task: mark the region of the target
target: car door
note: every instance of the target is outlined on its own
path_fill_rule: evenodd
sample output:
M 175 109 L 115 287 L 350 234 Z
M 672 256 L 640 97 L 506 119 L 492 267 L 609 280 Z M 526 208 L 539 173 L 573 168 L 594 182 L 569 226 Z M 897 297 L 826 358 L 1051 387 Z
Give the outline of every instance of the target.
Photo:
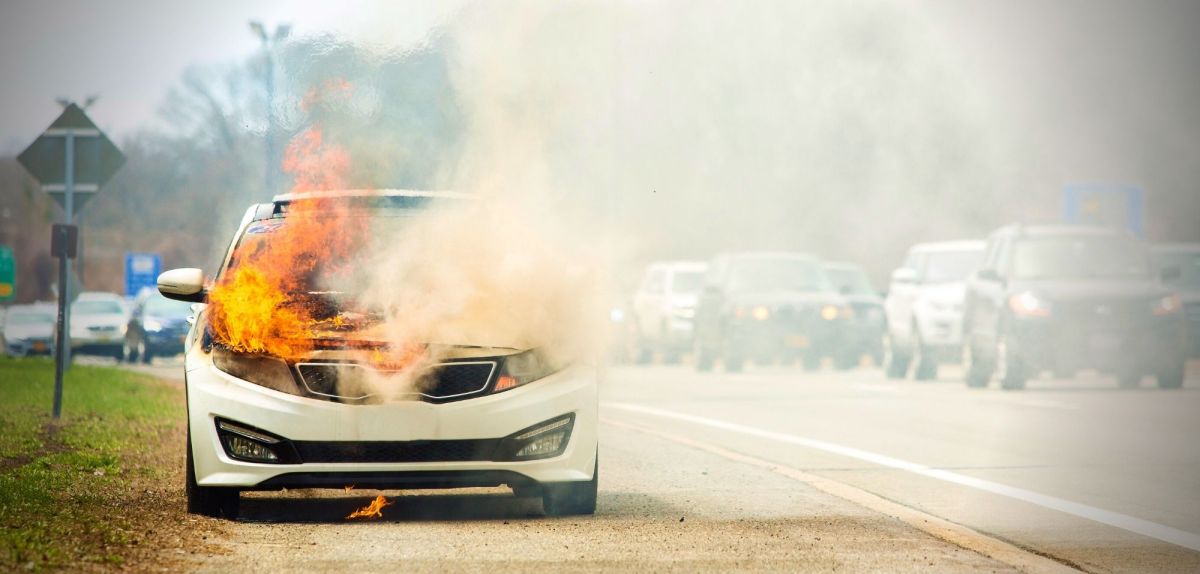
M 999 319 L 1002 312 L 1006 293 L 1005 279 L 1008 255 L 1011 251 L 1011 237 L 1001 236 L 990 241 L 986 252 L 984 266 L 969 279 L 964 303 L 967 322 L 965 328 L 969 329 L 975 343 L 985 347 L 995 346 Z
M 913 320 L 912 307 L 920 288 L 919 281 L 919 271 L 924 265 L 925 253 L 910 252 L 901 268 L 894 272 L 892 278 L 885 301 L 885 312 L 887 318 L 889 333 L 905 342 L 911 334 L 910 329 Z M 908 275 L 908 278 L 901 278 L 902 275 Z M 901 272 L 910 269 L 909 273 Z

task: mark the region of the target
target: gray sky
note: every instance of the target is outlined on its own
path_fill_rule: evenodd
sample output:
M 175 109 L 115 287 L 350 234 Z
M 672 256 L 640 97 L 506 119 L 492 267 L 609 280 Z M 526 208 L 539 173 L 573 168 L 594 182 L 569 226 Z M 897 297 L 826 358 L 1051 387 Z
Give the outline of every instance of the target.
M 101 97 L 88 114 L 117 140 L 132 130 L 158 121 L 156 111 L 167 90 L 189 64 L 217 64 L 235 61 L 259 48 L 259 41 L 249 30 L 247 22 L 257 18 L 272 28 L 279 22 L 291 22 L 294 35 L 334 31 L 363 42 L 401 46 L 421 39 L 430 29 L 464 4 L 463 0 L 416 3 L 357 0 L 340 0 L 336 2 L 211 0 L 204 2 L 152 2 L 133 0 L 82 1 L 78 0 L 1 1 L 0 15 L 0 153 L 12 153 L 26 147 L 60 112 L 54 98 L 65 97 L 81 101 L 92 93 Z

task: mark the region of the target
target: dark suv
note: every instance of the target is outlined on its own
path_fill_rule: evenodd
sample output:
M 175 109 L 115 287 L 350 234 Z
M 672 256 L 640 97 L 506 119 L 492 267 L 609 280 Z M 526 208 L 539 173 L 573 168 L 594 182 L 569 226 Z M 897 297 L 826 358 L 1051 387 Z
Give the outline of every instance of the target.
M 968 280 L 965 303 L 964 348 L 967 386 L 984 387 L 995 373 L 1004 389 L 1022 389 L 1029 378 L 1048 370 L 1064 378 L 1086 368 L 1115 374 L 1122 387 L 1137 387 L 1144 375 L 1156 375 L 1160 388 L 1180 388 L 1184 375 L 1183 323 L 1179 297 L 1163 286 L 1145 244 L 1130 234 L 1110 229 L 1075 226 L 1013 226 L 999 229 L 990 236 L 984 265 Z
M 726 371 L 740 371 L 748 358 L 763 363 L 801 358 L 807 368 L 818 368 L 822 358 L 834 356 L 841 348 L 845 330 L 843 323 L 851 318 L 853 311 L 828 280 L 818 260 L 805 255 L 773 252 L 748 252 L 718 256 L 711 262 L 697 306 L 694 324 L 696 363 L 698 370 L 710 370 L 716 358 L 722 358 Z

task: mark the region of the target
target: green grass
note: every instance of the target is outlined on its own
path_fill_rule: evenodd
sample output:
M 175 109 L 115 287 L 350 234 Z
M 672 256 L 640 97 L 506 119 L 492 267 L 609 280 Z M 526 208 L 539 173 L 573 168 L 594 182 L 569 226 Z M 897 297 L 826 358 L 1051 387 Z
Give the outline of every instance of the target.
M 52 424 L 54 365 L 50 360 L 0 358 L 0 570 L 18 568 L 63 567 L 81 563 L 110 563 L 120 561 L 116 548 L 128 541 L 128 522 L 121 506 L 122 495 L 136 476 L 152 474 L 152 470 L 129 466 L 128 461 L 149 449 L 160 449 L 161 440 L 184 416 L 179 389 L 154 382 L 150 377 L 113 368 L 74 365 L 65 376 L 62 419 Z

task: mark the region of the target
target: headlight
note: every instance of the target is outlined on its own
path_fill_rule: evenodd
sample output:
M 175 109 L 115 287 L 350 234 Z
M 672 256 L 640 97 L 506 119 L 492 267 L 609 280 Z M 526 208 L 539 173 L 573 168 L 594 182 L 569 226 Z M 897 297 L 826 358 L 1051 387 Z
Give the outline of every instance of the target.
M 506 356 L 501 359 L 500 373 L 492 392 L 496 393 L 512 389 L 543 378 L 560 370 L 558 366 L 551 364 L 538 349 L 532 349 L 524 352 Z
M 1152 307 L 1152 312 L 1154 315 L 1161 316 L 1171 315 L 1179 312 L 1182 308 L 1181 300 L 1177 294 L 1170 294 L 1155 301 Z
M 623 321 L 625 317 L 625 313 L 623 309 L 618 307 L 610 309 L 610 321 L 614 323 L 618 323 Z
M 770 310 L 765 306 L 760 305 L 752 308 L 751 315 L 754 319 L 759 321 L 763 321 L 769 318 L 770 314 Z
M 234 352 L 220 345 L 214 345 L 212 354 L 214 366 L 219 370 L 245 381 L 282 392 L 297 395 L 301 394 L 290 369 L 287 364 L 281 359 L 265 355 Z
M 830 321 L 837 319 L 840 313 L 840 311 L 838 307 L 834 305 L 823 305 L 820 311 L 820 314 L 823 319 Z
M 500 458 L 504 460 L 532 460 L 550 458 L 563 454 L 569 441 L 575 416 L 573 412 L 566 415 L 552 419 L 513 434 L 503 439 Z
M 1038 297 L 1030 291 L 1026 291 L 1019 294 L 1014 295 L 1009 298 L 1009 307 L 1016 315 L 1026 317 L 1043 317 L 1051 315 L 1051 308 L 1048 302 Z
M 146 331 L 153 332 L 157 332 L 162 330 L 163 326 L 159 321 L 152 319 L 148 319 L 144 321 L 143 326 Z

